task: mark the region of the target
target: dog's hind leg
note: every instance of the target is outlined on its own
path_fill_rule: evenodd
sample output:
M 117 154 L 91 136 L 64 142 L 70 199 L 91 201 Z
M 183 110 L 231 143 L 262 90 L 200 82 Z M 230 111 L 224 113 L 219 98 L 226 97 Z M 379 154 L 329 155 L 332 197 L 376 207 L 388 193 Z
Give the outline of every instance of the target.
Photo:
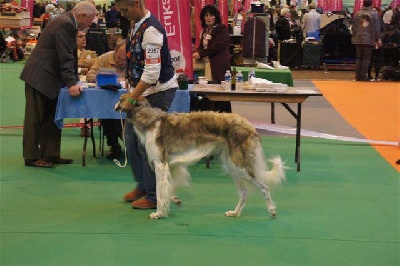
M 172 190 L 171 175 L 168 163 L 164 162 L 154 162 L 155 171 L 156 175 L 156 181 L 157 203 L 157 211 L 150 214 L 149 218 L 156 219 L 169 216 L 168 215 L 170 205 L 170 201 L 172 197 Z
M 239 198 L 237 205 L 234 210 L 225 212 L 225 216 L 232 217 L 239 217 L 243 208 L 244 208 L 245 204 L 246 201 L 248 196 L 248 192 L 246 186 L 239 177 L 232 177 L 236 184 L 238 190 Z
M 275 218 L 276 214 L 276 207 L 274 201 L 272 200 L 268 186 L 259 181 L 255 178 L 251 178 L 248 180 L 256 186 L 256 187 L 260 189 L 266 200 L 267 208 L 272 218 Z

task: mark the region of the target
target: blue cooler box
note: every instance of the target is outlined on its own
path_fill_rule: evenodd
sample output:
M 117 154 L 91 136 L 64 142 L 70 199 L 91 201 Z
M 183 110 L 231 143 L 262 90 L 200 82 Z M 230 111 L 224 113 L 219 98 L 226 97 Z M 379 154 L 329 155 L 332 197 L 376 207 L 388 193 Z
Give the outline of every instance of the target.
M 97 86 L 101 86 L 112 85 L 120 86 L 120 84 L 118 82 L 118 74 L 112 73 L 98 73 L 96 77 L 97 82 Z

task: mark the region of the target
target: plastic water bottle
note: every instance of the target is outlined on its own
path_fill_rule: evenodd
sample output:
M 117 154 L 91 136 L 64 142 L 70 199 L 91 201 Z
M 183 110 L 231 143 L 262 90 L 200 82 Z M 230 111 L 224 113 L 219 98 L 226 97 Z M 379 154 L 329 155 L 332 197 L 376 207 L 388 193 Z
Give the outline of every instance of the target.
M 225 77 L 225 90 L 231 90 L 231 84 L 232 76 L 230 70 L 226 70 Z
M 236 75 L 236 86 L 235 90 L 238 91 L 244 90 L 243 89 L 243 73 L 242 75 L 241 71 L 238 71 Z
M 255 73 L 255 69 L 253 68 L 252 67 L 248 73 L 248 82 L 250 83 L 252 77 L 256 77 Z

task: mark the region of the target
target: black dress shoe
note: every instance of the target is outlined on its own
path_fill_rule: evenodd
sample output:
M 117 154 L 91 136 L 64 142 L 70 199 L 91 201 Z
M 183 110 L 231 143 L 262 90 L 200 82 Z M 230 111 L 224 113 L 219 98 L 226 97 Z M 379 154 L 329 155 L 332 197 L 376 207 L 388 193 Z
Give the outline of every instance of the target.
M 25 160 L 25 166 L 36 167 L 48 168 L 52 168 L 54 166 L 52 162 L 49 162 L 42 159 L 37 159 L 39 160 Z
M 44 158 L 42 159 L 53 164 L 71 164 L 73 161 L 73 159 L 63 159 L 59 157 L 46 157 L 48 158 Z

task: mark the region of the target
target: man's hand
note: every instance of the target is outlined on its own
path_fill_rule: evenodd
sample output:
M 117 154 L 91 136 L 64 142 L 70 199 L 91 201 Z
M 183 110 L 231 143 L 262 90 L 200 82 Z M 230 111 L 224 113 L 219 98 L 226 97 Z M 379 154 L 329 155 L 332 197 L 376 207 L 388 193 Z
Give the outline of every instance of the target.
M 115 109 L 116 111 L 121 110 L 125 112 L 130 110 L 132 109 L 134 104 L 131 102 L 135 101 L 130 97 L 130 93 L 126 93 L 126 94 L 121 95 L 119 102 L 116 104 Z
M 77 97 L 80 96 L 80 95 L 83 90 L 83 89 L 80 84 L 77 84 L 73 86 L 68 89 L 69 90 L 69 94 L 73 97 Z

